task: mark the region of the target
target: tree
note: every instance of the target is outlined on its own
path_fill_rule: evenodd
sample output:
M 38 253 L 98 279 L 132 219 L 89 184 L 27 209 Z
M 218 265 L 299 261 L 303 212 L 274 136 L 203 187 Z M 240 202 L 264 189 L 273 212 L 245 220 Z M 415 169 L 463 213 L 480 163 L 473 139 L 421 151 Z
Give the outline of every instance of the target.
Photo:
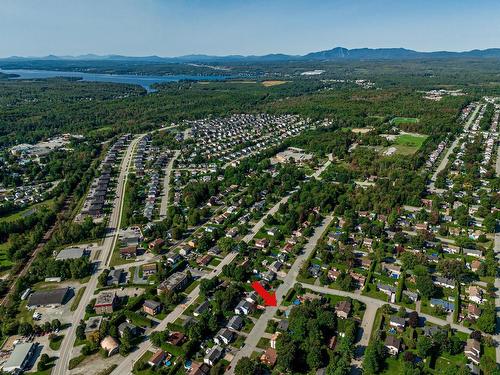
M 264 370 L 261 364 L 254 361 L 247 357 L 244 357 L 240 359 L 236 365 L 235 370 L 235 374 L 238 375 L 259 375 L 264 374 Z
M 434 296 L 436 292 L 436 289 L 433 283 L 431 276 L 427 273 L 426 275 L 418 276 L 416 278 L 416 286 L 418 290 L 421 294 L 427 298 L 430 298 Z
M 48 367 L 48 363 L 50 362 L 50 358 L 47 353 L 43 353 L 41 356 L 37 366 L 37 370 L 41 372 L 41 371 L 45 371 Z
M 61 322 L 57 319 L 53 319 L 55 320 L 52 320 L 51 325 L 53 331 L 60 330 L 62 326 Z
M 223 237 L 224 238 L 220 238 L 217 242 L 217 246 L 219 247 L 222 252 L 227 253 L 229 252 L 233 249 L 235 245 L 235 241 L 231 238 Z
M 313 344 L 309 346 L 308 347 L 306 361 L 310 369 L 315 370 L 322 366 L 323 360 L 321 346 L 318 344 Z
M 294 362 L 296 358 L 297 348 L 295 344 L 289 335 L 286 333 L 279 336 L 277 341 L 276 348 L 278 357 L 277 364 L 278 368 L 284 371 L 288 370 L 290 371 L 294 369 Z
M 413 311 L 409 313 L 408 318 L 408 325 L 413 328 L 415 328 L 418 326 L 419 320 L 419 316 L 417 312 L 415 311 Z
M 483 225 L 485 228 L 487 232 L 494 233 L 496 232 L 496 219 L 494 215 L 493 214 L 489 214 L 484 218 L 483 223 Z
M 24 323 L 20 323 L 18 327 L 18 334 L 24 336 L 28 336 L 32 334 L 33 332 L 33 327 L 30 323 L 26 322 L 22 322 Z
M 85 328 L 86 326 L 84 322 L 82 322 L 77 326 L 76 331 L 76 336 L 78 340 L 85 340 Z
M 405 318 L 407 313 L 405 307 L 403 306 L 401 306 L 398 311 L 397 315 L 398 317 Z
M 481 315 L 477 321 L 477 327 L 483 332 L 491 334 L 495 333 L 496 325 L 496 313 L 494 304 L 490 301 L 483 305 L 483 310 Z
M 382 367 L 382 362 L 384 358 L 384 347 L 381 341 L 375 341 L 370 343 L 367 347 L 365 351 L 363 363 L 362 362 L 363 373 L 369 375 L 375 374 L 379 373 Z
M 431 352 L 433 345 L 433 341 L 432 343 L 431 339 L 426 336 L 421 336 L 418 338 L 417 345 L 417 350 L 419 354 L 423 357 L 427 357 Z
M 499 373 L 495 371 L 499 369 L 498 368 L 496 363 L 491 357 L 484 355 L 482 355 L 480 361 L 480 368 L 484 375 L 490 375 L 497 374 Z

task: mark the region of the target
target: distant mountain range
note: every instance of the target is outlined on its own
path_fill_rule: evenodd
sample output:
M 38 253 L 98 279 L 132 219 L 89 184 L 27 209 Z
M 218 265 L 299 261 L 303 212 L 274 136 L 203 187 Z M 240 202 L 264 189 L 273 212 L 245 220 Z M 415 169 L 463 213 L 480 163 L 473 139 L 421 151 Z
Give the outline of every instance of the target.
M 268 62 L 291 61 L 327 61 L 350 60 L 403 60 L 429 58 L 500 58 L 500 48 L 494 48 L 482 50 L 474 50 L 459 52 L 443 51 L 427 52 L 423 52 L 402 48 L 379 48 L 375 49 L 369 48 L 349 49 L 341 47 L 337 47 L 333 49 L 309 53 L 304 55 L 271 54 L 259 56 L 245 56 L 239 55 L 217 56 L 204 55 L 200 54 L 175 57 L 144 56 L 140 57 L 135 57 L 116 55 L 101 55 L 89 54 L 77 56 L 60 56 L 50 55 L 43 57 L 22 57 L 14 56 L 6 58 L 0 60 L 9 61 L 34 60 L 99 61 L 129 61 L 133 62 L 170 63 L 208 63 L 212 62 L 216 63 L 245 62 Z

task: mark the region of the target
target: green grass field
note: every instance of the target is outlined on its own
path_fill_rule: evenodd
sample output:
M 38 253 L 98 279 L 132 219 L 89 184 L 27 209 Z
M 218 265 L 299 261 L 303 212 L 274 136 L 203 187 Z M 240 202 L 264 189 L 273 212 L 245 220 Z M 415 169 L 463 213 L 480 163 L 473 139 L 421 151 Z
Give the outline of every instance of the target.
M 392 146 L 383 149 L 386 150 L 392 147 L 396 149 L 395 154 L 400 155 L 412 155 L 418 151 L 428 137 L 427 135 L 413 134 L 402 134 L 397 136 Z
M 10 215 L 2 217 L 0 217 L 0 222 L 11 222 L 29 215 L 37 210 L 43 206 L 47 206 L 48 208 L 52 207 L 54 203 L 54 199 L 50 199 L 30 206 L 20 211 L 14 213 Z
M 8 241 L 4 243 L 0 244 L 0 270 L 2 271 L 6 269 L 11 267 L 14 263 L 10 261 L 7 257 L 7 253 L 6 253 L 9 246 L 10 246 Z
M 390 122 L 390 123 L 395 125 L 406 124 L 414 124 L 419 122 L 419 119 L 417 118 L 405 117 L 394 117 Z

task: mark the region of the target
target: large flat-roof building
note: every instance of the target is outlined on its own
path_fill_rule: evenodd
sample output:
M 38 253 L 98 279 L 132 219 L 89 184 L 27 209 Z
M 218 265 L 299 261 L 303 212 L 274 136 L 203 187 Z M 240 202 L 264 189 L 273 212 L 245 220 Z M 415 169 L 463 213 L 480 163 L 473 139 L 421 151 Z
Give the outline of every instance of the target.
M 97 314 L 112 314 L 116 305 L 117 301 L 116 293 L 111 291 L 103 291 L 97 296 L 94 308 Z
M 33 343 L 21 343 L 16 345 L 10 356 L 7 360 L 2 367 L 2 371 L 9 373 L 18 373 L 24 370 L 32 358 L 36 351 L 37 344 Z
M 57 260 L 78 259 L 88 255 L 89 251 L 85 249 L 80 247 L 71 247 L 64 249 L 59 252 L 56 257 L 56 261 Z
M 162 293 L 171 291 L 176 292 L 184 288 L 188 284 L 189 280 L 188 275 L 183 272 L 177 272 L 172 274 L 169 278 L 162 282 L 157 288 L 157 294 L 159 295 Z
M 26 306 L 30 308 L 40 306 L 55 307 L 63 305 L 69 299 L 70 291 L 70 287 L 65 287 L 67 288 L 62 288 L 49 290 L 45 290 L 37 291 L 30 295 Z

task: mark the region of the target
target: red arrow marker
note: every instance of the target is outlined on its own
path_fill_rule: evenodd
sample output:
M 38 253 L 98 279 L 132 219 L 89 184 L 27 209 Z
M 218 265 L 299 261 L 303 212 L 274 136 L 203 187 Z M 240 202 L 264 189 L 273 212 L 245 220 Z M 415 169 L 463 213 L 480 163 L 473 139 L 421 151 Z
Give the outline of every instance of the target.
M 269 293 L 259 282 L 255 281 L 251 284 L 254 290 L 262 297 L 266 306 L 277 306 L 277 301 L 275 293 Z

